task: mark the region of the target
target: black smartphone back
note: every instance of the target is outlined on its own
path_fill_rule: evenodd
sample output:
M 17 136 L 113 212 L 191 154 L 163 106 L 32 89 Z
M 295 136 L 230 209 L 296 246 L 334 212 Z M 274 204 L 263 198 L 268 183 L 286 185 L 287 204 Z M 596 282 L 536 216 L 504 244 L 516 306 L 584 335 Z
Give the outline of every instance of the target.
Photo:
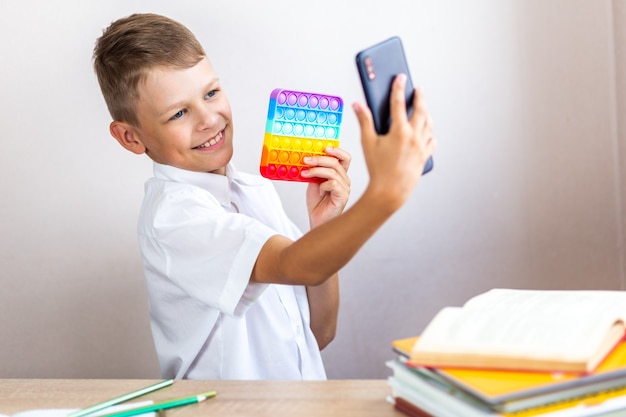
M 389 100 L 392 82 L 396 75 L 404 72 L 407 76 L 405 95 L 409 117 L 412 112 L 412 104 L 414 88 L 401 39 L 395 36 L 361 51 L 356 56 L 356 63 L 367 104 L 372 113 L 376 130 L 380 134 L 385 134 L 389 131 L 390 119 L 390 107 Z M 433 169 L 433 160 L 431 156 L 424 167 L 423 175 Z

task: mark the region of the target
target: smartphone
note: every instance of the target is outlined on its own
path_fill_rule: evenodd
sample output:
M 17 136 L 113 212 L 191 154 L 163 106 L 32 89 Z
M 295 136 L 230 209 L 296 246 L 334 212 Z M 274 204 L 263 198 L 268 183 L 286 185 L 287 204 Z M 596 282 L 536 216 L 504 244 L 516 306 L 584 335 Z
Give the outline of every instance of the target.
M 414 88 L 401 39 L 395 36 L 376 44 L 361 51 L 356 55 L 356 64 L 367 104 L 372 113 L 376 130 L 380 134 L 387 134 L 390 124 L 390 105 L 389 100 L 392 82 L 397 74 L 402 73 L 407 74 L 407 80 L 405 92 L 405 96 L 409 117 L 412 112 L 412 107 Z M 433 169 L 434 163 L 431 155 L 424 168 L 423 174 L 427 173 Z

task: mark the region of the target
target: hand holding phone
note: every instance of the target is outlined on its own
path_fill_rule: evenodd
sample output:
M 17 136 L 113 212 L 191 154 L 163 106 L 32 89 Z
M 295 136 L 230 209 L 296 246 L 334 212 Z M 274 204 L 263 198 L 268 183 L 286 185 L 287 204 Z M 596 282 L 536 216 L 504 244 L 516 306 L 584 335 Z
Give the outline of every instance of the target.
M 393 80 L 397 74 L 403 73 L 407 75 L 407 81 L 405 91 L 405 96 L 408 117 L 412 112 L 414 88 L 401 40 L 396 36 L 379 43 L 363 50 L 356 55 L 356 63 L 367 104 L 371 111 L 377 133 L 382 135 L 387 133 L 391 123 L 389 98 Z M 426 174 L 433 169 L 433 160 L 432 155 L 426 163 L 422 174 Z

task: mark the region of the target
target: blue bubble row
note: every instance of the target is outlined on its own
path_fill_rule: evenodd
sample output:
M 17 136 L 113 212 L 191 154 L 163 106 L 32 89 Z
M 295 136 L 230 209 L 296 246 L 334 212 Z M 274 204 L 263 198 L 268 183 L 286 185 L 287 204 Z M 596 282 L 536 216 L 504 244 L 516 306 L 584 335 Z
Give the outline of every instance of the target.
M 336 127 L 317 125 L 274 121 L 272 133 L 277 135 L 296 136 L 307 138 L 319 138 L 334 139 L 338 138 L 339 129 Z

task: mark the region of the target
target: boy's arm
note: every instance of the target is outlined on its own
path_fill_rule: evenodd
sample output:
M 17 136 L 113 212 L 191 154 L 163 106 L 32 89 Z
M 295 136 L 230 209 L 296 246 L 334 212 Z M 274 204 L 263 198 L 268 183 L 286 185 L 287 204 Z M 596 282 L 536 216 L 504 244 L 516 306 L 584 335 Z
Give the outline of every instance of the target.
M 320 350 L 324 349 L 334 338 L 336 333 L 337 323 L 339 308 L 339 283 L 338 274 L 336 273 L 323 283 L 317 286 L 307 286 L 307 295 L 309 300 L 310 316 L 310 327 L 316 339 Z
M 342 214 L 317 226 L 296 241 L 292 241 L 283 236 L 275 235 L 266 242 L 257 259 L 251 278 L 254 282 L 289 284 L 313 286 L 322 284 L 336 274 L 356 253 L 362 246 L 404 203 L 419 180 L 425 163 L 435 149 L 430 118 L 426 111 L 421 92 L 416 89 L 414 100 L 414 112 L 408 120 L 404 98 L 405 75 L 400 75 L 394 80 L 391 96 L 392 123 L 388 134 L 381 136 L 375 132 L 371 113 L 366 106 L 357 103 L 353 106 L 360 125 L 363 149 L 370 177 L 369 184 L 360 199 Z

